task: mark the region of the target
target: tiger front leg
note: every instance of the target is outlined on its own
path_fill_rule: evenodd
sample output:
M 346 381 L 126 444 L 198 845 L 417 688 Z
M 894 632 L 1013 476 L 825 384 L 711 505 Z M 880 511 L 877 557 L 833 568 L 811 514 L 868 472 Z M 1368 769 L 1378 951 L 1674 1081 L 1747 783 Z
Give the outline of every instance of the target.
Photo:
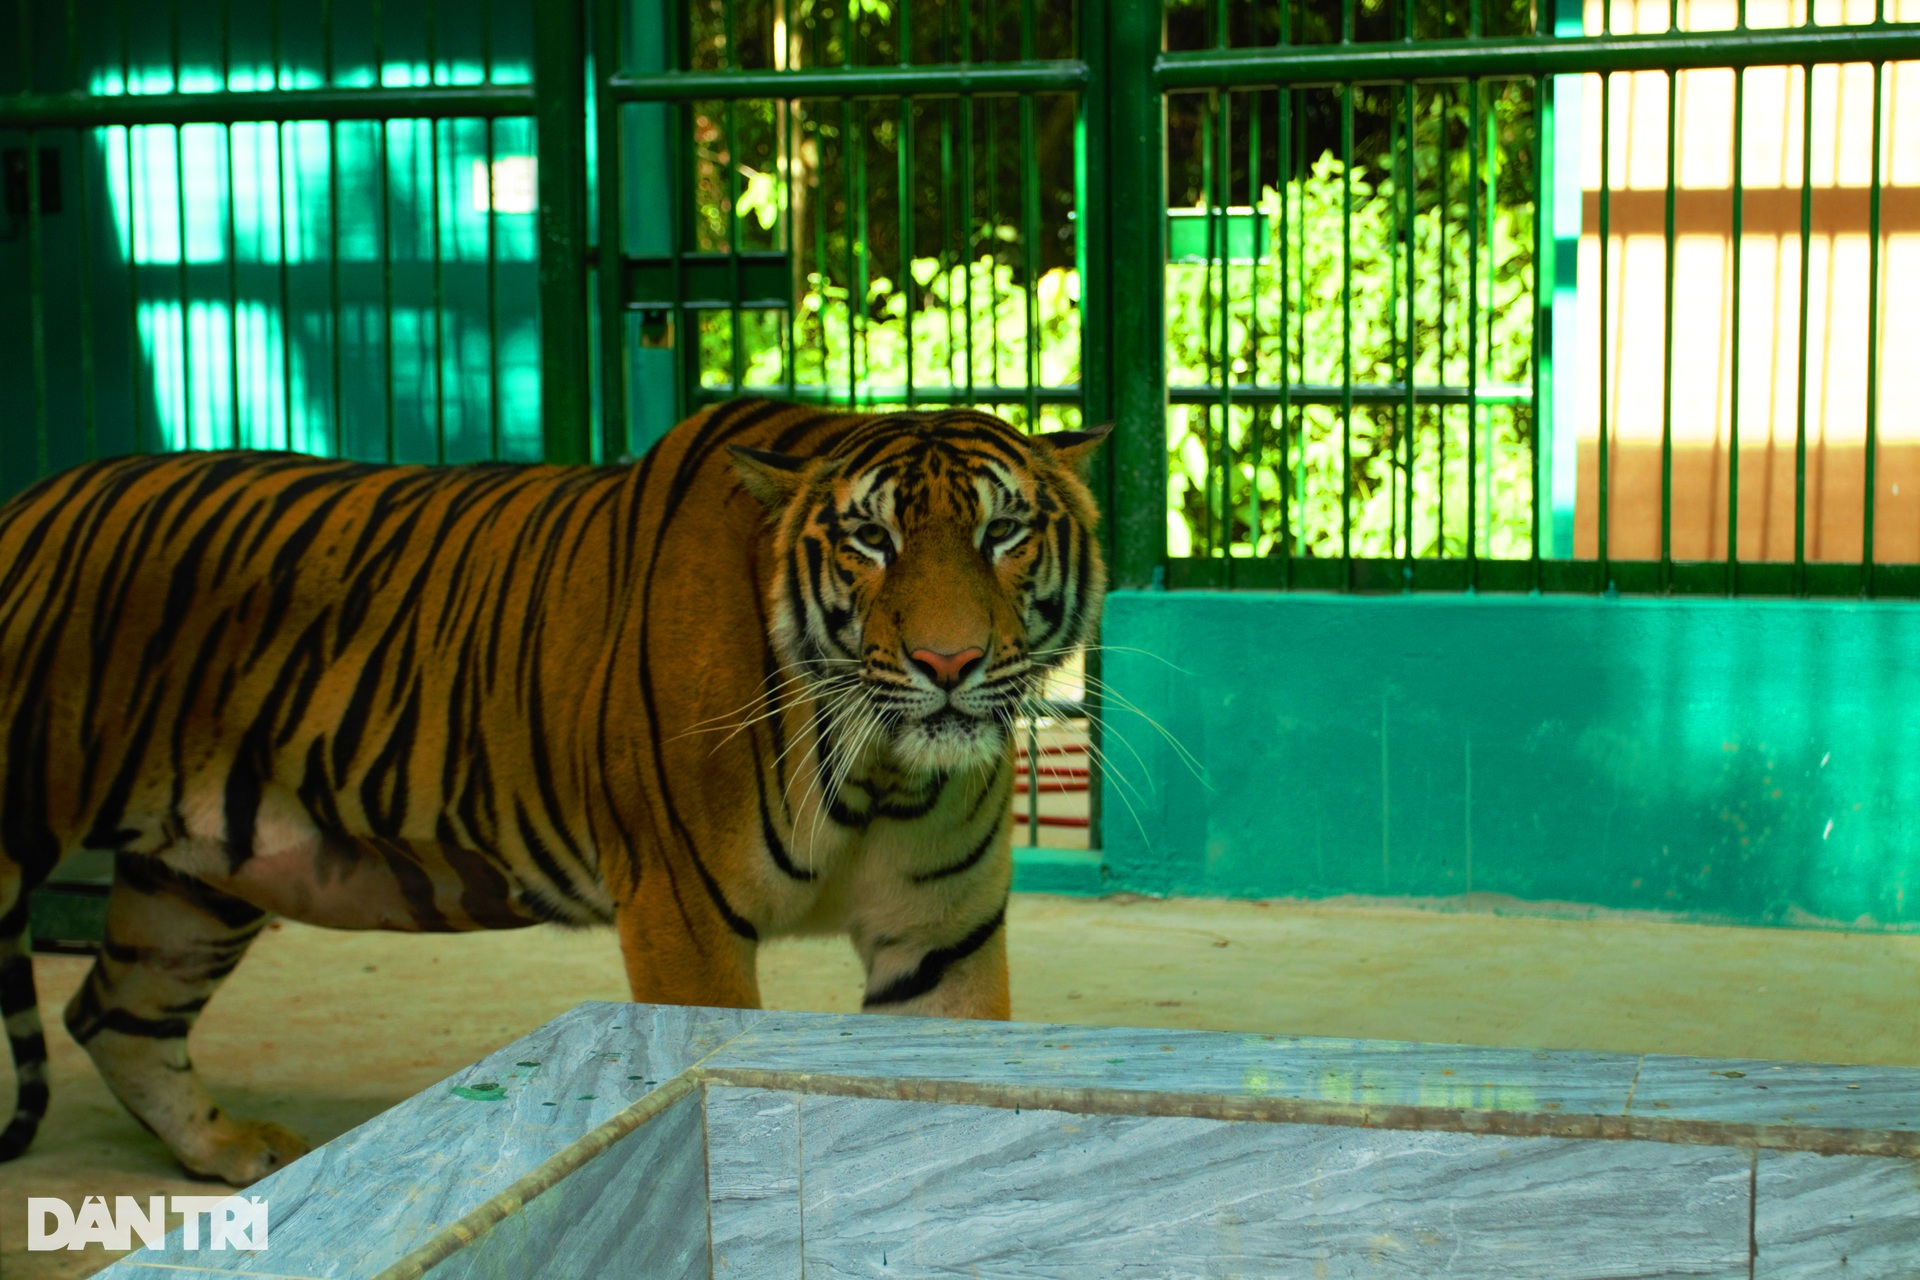
M 309 1144 L 289 1130 L 269 1122 L 232 1119 L 217 1105 L 190 1064 L 186 1036 L 220 982 L 233 970 L 268 919 L 265 912 L 151 859 L 122 856 L 109 897 L 105 941 L 93 968 L 65 1011 L 65 1023 L 74 1037 L 88 1052 L 109 1088 L 144 1127 L 161 1139 L 190 1174 L 244 1187 L 308 1152 Z
M 754 1009 L 762 1007 L 756 972 L 757 942 L 733 927 L 705 902 L 699 880 L 694 878 L 690 895 L 667 883 L 650 882 L 645 891 L 632 894 L 616 906 L 615 926 L 634 1002 Z
M 867 972 L 863 1009 L 876 1013 L 1005 1020 L 1011 1016 L 1005 921 L 1011 878 L 1011 844 L 1004 827 L 987 853 L 951 875 L 923 872 L 885 890 L 870 884 L 850 924 L 851 938 Z

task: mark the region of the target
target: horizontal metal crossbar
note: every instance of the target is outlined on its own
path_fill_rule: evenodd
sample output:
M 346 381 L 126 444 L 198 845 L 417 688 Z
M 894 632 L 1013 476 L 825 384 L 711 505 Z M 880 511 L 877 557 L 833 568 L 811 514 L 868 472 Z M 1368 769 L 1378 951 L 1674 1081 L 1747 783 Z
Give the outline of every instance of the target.
M 0 129 L 94 128 L 132 125 L 398 119 L 486 118 L 533 116 L 537 97 L 532 85 L 478 85 L 464 86 L 105 95 L 76 94 L 0 96 Z
M 811 98 L 934 97 L 1076 91 L 1088 84 L 1088 64 L 1076 59 L 1012 61 L 992 64 L 945 64 L 801 69 L 788 71 L 736 70 L 626 74 L 610 77 L 606 89 L 613 100 L 624 102 Z
M 1027 387 L 976 383 L 974 387 L 916 384 L 910 396 L 904 386 L 861 386 L 858 397 L 862 403 L 883 404 L 917 402 L 930 404 L 1023 402 L 1030 396 Z M 1233 404 L 1273 407 L 1285 403 L 1294 406 L 1338 406 L 1346 403 L 1348 391 L 1338 384 L 1293 384 L 1285 388 L 1270 384 L 1233 384 L 1228 388 Z M 1488 383 L 1473 389 L 1455 385 L 1414 385 L 1412 399 L 1416 405 L 1461 405 L 1476 401 L 1482 405 L 1527 404 L 1533 399 L 1530 388 Z M 739 393 L 822 403 L 842 403 L 848 397 L 844 386 L 798 387 L 747 385 Z M 1409 391 L 1404 383 L 1354 384 L 1350 393 L 1354 405 L 1406 405 Z M 1225 404 L 1220 385 L 1174 385 L 1167 389 L 1168 403 L 1177 406 Z M 1084 390 L 1077 383 L 1031 389 L 1032 400 L 1041 404 L 1079 404 Z M 747 300 L 740 305 L 747 307 L 771 305 Z M 687 306 L 730 305 L 688 301 Z M 629 302 L 632 307 L 665 304 Z
M 1582 37 L 1525 37 L 1493 40 L 1393 42 L 1221 49 L 1163 54 L 1155 63 L 1155 81 L 1162 90 L 1294 86 L 1359 82 L 1410 82 L 1592 73 L 1876 62 L 1920 59 L 1920 23 L 1834 28 L 1669 33 Z
M 1920 564 L 1876 564 L 1865 570 L 1858 562 L 1742 562 L 1730 569 L 1725 561 L 1564 560 L 1352 557 L 1216 557 L 1172 558 L 1166 562 L 1166 586 L 1175 589 L 1317 590 L 1392 593 L 1403 592 L 1598 593 L 1909 599 L 1920 597 Z

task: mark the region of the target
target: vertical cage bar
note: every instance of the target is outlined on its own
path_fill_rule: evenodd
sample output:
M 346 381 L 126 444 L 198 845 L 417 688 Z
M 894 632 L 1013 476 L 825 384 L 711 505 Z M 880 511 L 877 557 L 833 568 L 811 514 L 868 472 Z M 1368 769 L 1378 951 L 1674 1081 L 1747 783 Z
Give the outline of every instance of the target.
M 855 177 L 859 151 L 854 130 L 853 103 L 850 98 L 841 98 L 842 172 L 846 217 L 845 237 L 847 249 L 848 290 L 846 336 L 847 344 L 847 393 L 849 406 L 857 406 L 859 386 L 859 329 L 865 302 L 861 264 L 865 246 L 857 231 L 859 223 L 856 207 L 859 196 L 856 190 Z M 849 56 L 851 48 L 851 16 L 846 19 L 846 43 L 843 47 L 843 57 Z
M 1598 497 L 1596 507 L 1597 554 L 1602 582 L 1611 590 L 1610 545 L 1610 387 L 1613 374 L 1609 361 L 1611 312 L 1609 306 L 1610 284 L 1611 126 L 1611 74 L 1601 72 L 1601 179 L 1598 204 L 1599 306 L 1599 406 L 1596 475 Z
M 1417 132 L 1416 85 L 1410 81 L 1403 86 L 1405 173 L 1403 193 L 1403 220 L 1405 293 L 1404 298 L 1405 325 L 1403 409 L 1405 417 L 1405 461 L 1404 526 L 1405 530 L 1403 582 L 1410 590 L 1418 548 L 1415 539 L 1415 516 L 1416 444 L 1418 433 L 1416 386 L 1418 374 L 1417 285 Z M 1412 0 L 1408 0 L 1407 21 L 1409 34 L 1413 25 Z
M 40 133 L 30 130 L 27 134 L 26 159 L 31 357 L 33 365 L 35 478 L 45 475 L 48 465 L 49 389 L 46 372 L 46 340 L 44 246 L 41 206 Z M 23 4 L 22 26 L 28 25 Z
M 175 238 L 177 287 L 179 296 L 180 346 L 181 439 L 174 448 L 191 448 L 194 444 L 194 379 L 192 304 L 188 272 L 189 254 L 184 155 L 185 134 L 183 125 L 177 123 L 172 126 L 175 187 Z M 179 81 L 177 11 L 176 7 L 175 87 Z
M 232 447 L 238 448 L 242 445 L 239 387 L 239 333 L 237 220 L 235 191 L 234 124 L 228 122 L 221 137 L 224 145 L 227 285 L 228 289 L 227 323 L 228 339 L 228 394 L 229 436 Z M 221 92 L 232 92 L 232 0 L 221 0 L 220 16 Z
M 229 342 L 228 395 L 229 434 L 232 447 L 239 448 L 242 444 L 239 374 L 239 335 L 237 213 L 235 192 L 234 125 L 229 123 L 224 126 L 226 245 L 228 301 L 227 324 Z
M 632 446 L 627 383 L 627 324 L 624 300 L 625 245 L 622 191 L 628 175 L 620 128 L 622 109 L 607 90 L 610 80 L 624 69 L 621 16 L 619 0 L 594 0 L 592 37 L 595 90 L 592 95 L 598 169 L 598 250 L 595 277 L 598 323 L 602 456 L 609 463 L 625 455 Z M 488 220 L 488 240 L 490 331 L 494 321 L 491 279 L 495 252 L 492 214 Z M 488 122 L 489 172 L 491 168 L 492 122 Z
M 1795 447 L 1794 527 L 1793 594 L 1806 594 L 1806 485 L 1809 402 L 1809 351 L 1811 214 L 1813 65 L 1803 66 L 1803 92 L 1801 131 L 1802 163 L 1799 230 L 1799 273 Z M 1813 15 L 1812 0 L 1808 0 L 1808 21 L 1811 26 Z
M 1352 262 L 1353 250 L 1352 219 L 1353 85 L 1344 81 L 1340 89 L 1340 138 L 1342 173 L 1341 404 L 1341 527 L 1342 588 L 1349 590 L 1353 587 L 1352 545 L 1353 503 L 1352 448 L 1353 378 L 1352 305 Z M 1352 0 L 1343 0 L 1343 25 L 1350 23 Z
M 1675 273 L 1675 209 L 1677 178 L 1677 74 L 1670 68 L 1667 73 L 1666 148 L 1666 188 L 1664 196 L 1663 247 L 1663 292 L 1661 442 L 1660 555 L 1659 570 L 1661 591 L 1671 591 L 1673 576 L 1672 521 L 1673 493 L 1673 418 Z M 1673 11 L 1677 16 L 1677 0 L 1673 0 Z
M 395 384 L 396 380 L 394 330 L 392 237 L 393 206 L 391 188 L 391 134 L 394 121 L 383 118 L 374 122 L 379 143 L 378 154 L 379 254 L 383 345 L 382 358 L 385 461 L 397 461 Z
M 1220 283 L 1218 315 L 1220 399 L 1218 408 L 1220 420 L 1218 453 L 1220 530 L 1218 554 L 1231 557 L 1233 539 L 1231 489 L 1233 462 L 1231 440 L 1233 359 L 1230 347 L 1231 321 L 1231 223 L 1232 91 L 1223 88 L 1217 95 L 1219 126 L 1217 132 L 1218 161 L 1216 168 L 1220 239 L 1219 271 Z M 1225 37 L 1224 22 L 1221 37 Z
M 589 338 L 586 308 L 586 195 L 588 180 L 584 142 L 586 120 L 583 6 L 571 3 L 546 3 L 532 6 L 535 81 L 538 91 L 535 121 L 537 162 L 542 438 L 545 459 L 555 463 L 583 463 L 591 460 Z M 676 316 L 675 341 L 688 342 L 680 314 Z
M 1478 586 L 1481 541 L 1480 526 L 1483 514 L 1491 525 L 1491 514 L 1480 511 L 1479 388 L 1479 355 L 1482 332 L 1481 279 L 1481 257 L 1484 246 L 1481 233 L 1482 161 L 1482 80 L 1468 79 L 1467 86 L 1469 115 L 1468 144 L 1468 326 L 1466 347 L 1467 365 L 1467 452 L 1466 463 L 1467 519 L 1467 580 L 1470 591 Z
M 1879 325 L 1883 181 L 1882 154 L 1884 63 L 1873 63 L 1871 162 L 1869 216 L 1868 290 L 1866 325 L 1866 384 L 1863 504 L 1862 593 L 1869 597 L 1874 596 L 1875 534 L 1878 471 Z
M 1261 293 L 1260 266 L 1266 254 L 1266 233 L 1261 183 L 1261 91 L 1248 90 L 1248 205 L 1251 215 L 1251 250 L 1248 268 L 1247 342 L 1250 351 L 1249 382 L 1258 385 L 1261 371 L 1261 334 L 1259 308 Z M 1243 443 L 1249 499 L 1247 556 L 1257 555 L 1261 530 L 1259 471 L 1264 443 L 1263 428 L 1266 410 L 1257 404 L 1249 409 L 1247 434 Z
M 1549 174 L 1550 152 L 1546 140 L 1549 119 L 1547 101 L 1551 83 L 1546 77 L 1536 77 L 1532 82 L 1532 167 L 1535 183 L 1533 205 L 1530 281 L 1533 306 L 1530 328 L 1530 359 L 1531 408 L 1529 416 L 1529 583 L 1536 593 L 1542 586 L 1540 519 L 1543 500 L 1541 451 L 1543 442 L 1541 422 L 1550 389 L 1544 364 L 1547 349 L 1543 341 L 1544 323 L 1551 313 L 1553 273 L 1546 257 L 1550 241 L 1546 228 L 1550 207 L 1547 193 L 1553 189 Z M 1539 19 L 1543 26 L 1549 19 L 1544 6 Z
M 1033 94 L 1023 92 L 1019 98 L 1022 269 L 1024 278 L 1024 403 L 1027 430 L 1034 433 L 1039 429 L 1038 386 L 1040 379 L 1040 346 L 1042 339 L 1038 314 L 1039 254 L 1039 206 L 1037 152 Z M 1022 21 L 1022 44 L 1030 48 L 1032 40 L 1031 21 L 1032 0 L 1023 0 Z
M 728 310 L 729 344 L 728 378 L 731 394 L 739 395 L 744 382 L 744 331 L 742 311 L 743 295 L 741 279 L 741 219 L 738 207 L 740 196 L 740 140 L 737 103 L 730 98 L 722 106 L 726 168 L 726 201 L 729 304 Z M 730 66 L 737 46 L 731 28 L 735 7 L 734 0 L 727 0 L 725 10 L 730 27 L 727 47 Z
M 1027 825 L 1029 846 L 1037 846 L 1039 842 L 1039 820 L 1040 772 L 1039 768 L 1040 748 L 1037 725 L 1039 707 L 1036 703 L 1029 706 L 1026 718 L 1027 734 Z
M 1113 585 L 1122 588 L 1146 588 L 1163 580 L 1167 537 L 1166 354 L 1164 349 L 1165 233 L 1166 210 L 1163 100 L 1153 76 L 1162 43 L 1162 17 L 1158 0 L 1142 0 L 1110 11 L 1112 136 L 1116 143 L 1109 205 L 1115 278 L 1129 281 L 1129 288 L 1115 291 L 1110 332 L 1116 426 L 1112 446 L 1115 481 Z
M 963 187 L 961 240 L 963 244 L 962 303 L 965 339 L 964 348 L 965 404 L 971 408 L 976 403 L 976 380 L 974 354 L 973 289 L 976 233 L 974 220 L 976 207 L 974 127 L 975 101 L 972 97 L 961 97 L 960 102 L 961 127 L 960 166 Z M 971 47 L 966 8 L 963 4 L 961 24 L 963 47 Z
M 1744 137 L 1745 81 L 1744 69 L 1735 69 L 1732 134 L 1730 253 L 1731 297 L 1729 371 L 1729 452 L 1726 569 L 1727 594 L 1739 595 L 1740 454 L 1741 340 L 1742 306 L 1742 260 L 1744 233 Z M 1738 25 L 1745 26 L 1745 0 L 1741 1 Z
M 915 225 L 913 201 L 915 133 L 913 115 L 913 98 L 904 95 L 899 102 L 897 175 L 898 179 L 897 229 L 900 248 L 900 284 L 904 300 L 903 331 L 905 358 L 905 399 L 909 409 L 917 405 L 914 324 L 916 305 L 916 284 L 913 273 L 913 256 Z M 909 5 L 901 7 L 903 30 L 908 22 Z M 903 40 L 902 61 L 906 59 L 907 49 Z
M 1283 587 L 1289 589 L 1293 586 L 1292 505 L 1293 474 L 1291 450 L 1293 413 L 1291 403 L 1291 391 L 1295 375 L 1288 318 L 1291 313 L 1291 210 L 1294 189 L 1292 147 L 1293 88 L 1284 86 L 1277 91 L 1276 146 L 1276 177 L 1279 194 L 1279 282 L 1280 308 L 1278 317 L 1280 354 L 1278 415 L 1279 423 L 1279 465 L 1277 471 L 1280 508 L 1280 549 Z M 1281 39 L 1285 43 L 1288 21 L 1283 9 Z

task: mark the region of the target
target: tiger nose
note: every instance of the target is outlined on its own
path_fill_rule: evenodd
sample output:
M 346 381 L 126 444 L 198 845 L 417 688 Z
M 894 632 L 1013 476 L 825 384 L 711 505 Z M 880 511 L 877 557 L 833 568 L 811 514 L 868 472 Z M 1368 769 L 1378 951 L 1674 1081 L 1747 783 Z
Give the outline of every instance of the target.
M 941 688 L 947 691 L 958 686 L 984 659 L 984 651 L 977 646 L 954 653 L 942 653 L 927 649 L 915 649 L 909 654 L 910 661 Z

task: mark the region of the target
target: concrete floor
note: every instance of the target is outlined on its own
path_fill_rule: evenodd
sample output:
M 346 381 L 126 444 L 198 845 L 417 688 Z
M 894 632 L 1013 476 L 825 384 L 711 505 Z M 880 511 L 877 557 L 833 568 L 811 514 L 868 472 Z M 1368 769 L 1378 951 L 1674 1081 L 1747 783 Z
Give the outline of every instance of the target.
M 1365 906 L 1021 897 L 1009 911 L 1015 1018 L 1073 1023 L 1202 1028 L 1535 1047 L 1920 1066 L 1920 938 L 1738 929 L 1631 920 L 1561 920 Z M 486 935 L 424 937 L 341 933 L 275 924 L 210 1006 L 194 1035 L 194 1059 L 223 1104 L 238 1114 L 272 1116 L 318 1143 L 343 1132 L 583 1000 L 626 998 L 612 933 L 534 929 Z M 52 1054 L 53 1108 L 32 1151 L 0 1169 L 0 1275 L 10 1280 L 87 1276 L 110 1259 L 100 1250 L 56 1255 L 24 1253 L 26 1196 L 208 1194 L 216 1188 L 182 1179 L 167 1153 L 121 1109 L 59 1024 L 59 1011 L 85 972 L 84 959 L 42 956 L 36 962 Z M 763 989 L 770 1007 L 842 1011 L 858 1007 L 859 969 L 844 941 L 777 943 L 762 954 Z M 0 1099 L 12 1098 L 11 1072 L 0 1066 Z

